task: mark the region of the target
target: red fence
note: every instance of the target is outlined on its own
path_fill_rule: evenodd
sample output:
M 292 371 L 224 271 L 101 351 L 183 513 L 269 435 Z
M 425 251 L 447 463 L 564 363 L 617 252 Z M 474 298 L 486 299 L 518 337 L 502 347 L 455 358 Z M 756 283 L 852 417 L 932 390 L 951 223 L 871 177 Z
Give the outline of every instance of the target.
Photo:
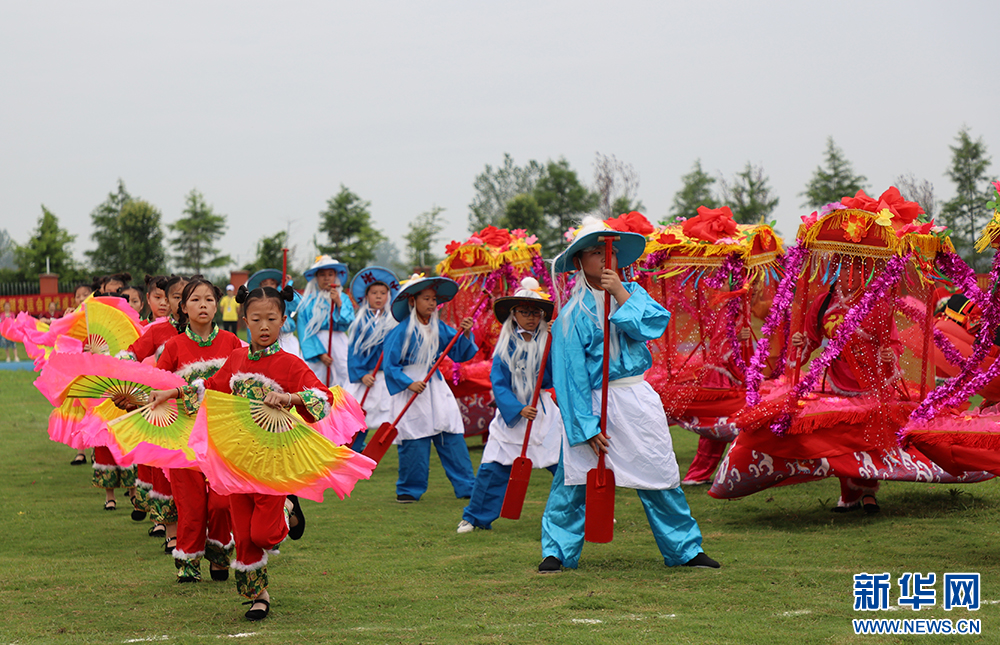
M 1 312 L 5 303 L 10 303 L 12 313 L 16 314 L 24 310 L 35 317 L 47 315 L 49 303 L 53 301 L 57 303 L 56 312 L 60 317 L 66 309 L 75 306 L 74 294 L 70 293 L 61 294 L 8 296 L 0 297 L 0 310 Z

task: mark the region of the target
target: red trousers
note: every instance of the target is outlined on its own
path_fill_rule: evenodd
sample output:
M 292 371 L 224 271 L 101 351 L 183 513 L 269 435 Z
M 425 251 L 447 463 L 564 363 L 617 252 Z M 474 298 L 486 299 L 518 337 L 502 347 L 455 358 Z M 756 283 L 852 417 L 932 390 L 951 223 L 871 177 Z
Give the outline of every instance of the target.
M 255 494 L 231 494 L 229 498 L 232 528 L 236 544 L 236 568 L 245 571 L 253 570 L 263 567 L 266 563 L 266 551 L 274 550 L 287 535 L 288 531 L 284 510 L 285 496 Z
M 203 474 L 196 469 L 170 469 L 170 481 L 178 514 L 177 531 L 177 545 L 173 554 L 175 559 L 193 560 L 206 554 L 206 540 L 216 548 L 212 550 L 221 552 L 231 547 L 232 537 L 228 496 L 218 494 L 209 487 Z
M 696 454 L 683 479 L 687 481 L 699 482 L 712 480 L 715 472 L 725 452 L 728 442 L 703 437 L 699 437 L 698 448 Z

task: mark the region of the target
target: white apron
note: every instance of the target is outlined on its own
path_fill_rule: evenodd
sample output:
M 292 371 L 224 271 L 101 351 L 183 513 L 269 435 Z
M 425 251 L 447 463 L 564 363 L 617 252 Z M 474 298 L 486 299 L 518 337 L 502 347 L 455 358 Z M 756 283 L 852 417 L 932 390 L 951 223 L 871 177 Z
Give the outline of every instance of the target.
M 350 384 L 347 360 L 348 352 L 348 338 L 345 332 L 334 331 L 330 340 L 331 350 L 330 355 L 333 361 L 330 371 L 330 381 L 327 383 L 327 367 L 319 359 L 306 362 L 321 382 L 329 387 L 336 385 L 346 388 Z M 321 330 L 318 335 L 322 338 L 327 335 L 327 330 Z
M 283 332 L 279 334 L 279 345 L 283 351 L 298 357 L 302 358 L 300 346 L 298 338 L 295 332 Z
M 433 436 L 441 433 L 464 434 L 464 423 L 456 400 L 451 390 L 439 373 L 432 377 L 424 391 L 418 396 L 397 425 L 399 433 L 394 443 Z M 414 392 L 407 389 L 391 396 L 391 420 L 396 418 Z M 418 365 L 408 365 L 403 368 L 404 373 L 413 381 L 421 381 L 426 375 L 426 368 Z
M 366 414 L 366 428 L 377 428 L 383 423 L 395 419 L 391 415 L 391 398 L 388 392 L 383 371 L 379 370 L 376 374 L 374 383 L 369 390 L 361 381 L 349 383 L 345 390 L 360 403 L 367 393 L 363 408 Z
M 560 412 L 549 392 L 543 391 L 540 396 L 538 414 L 532 427 L 526 456 L 531 459 L 533 468 L 545 468 L 558 463 L 561 439 L 564 434 L 563 423 Z M 520 456 L 524 435 L 527 425 L 527 419 L 521 417 L 514 426 L 508 426 L 498 409 L 489 427 L 489 438 L 484 449 L 481 463 L 496 463 L 507 466 L 513 465 L 513 460 Z
M 635 489 L 662 490 L 675 488 L 680 485 L 679 472 L 672 446 L 672 442 L 662 402 L 650 385 L 639 376 L 612 381 L 609 388 L 608 407 L 608 423 L 609 451 L 606 456 L 606 466 L 614 472 L 616 486 Z M 564 431 L 563 436 L 563 461 L 566 485 L 586 484 L 587 472 L 597 466 L 597 457 L 589 444 L 585 442 L 575 447 L 570 447 Z M 599 416 L 601 407 L 601 389 L 592 390 L 592 411 Z

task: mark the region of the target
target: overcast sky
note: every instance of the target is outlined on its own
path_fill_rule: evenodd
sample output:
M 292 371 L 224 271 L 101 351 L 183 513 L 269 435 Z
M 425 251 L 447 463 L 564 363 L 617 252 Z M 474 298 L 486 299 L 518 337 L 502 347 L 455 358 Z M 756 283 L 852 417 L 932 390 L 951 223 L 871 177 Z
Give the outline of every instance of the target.
M 903 172 L 933 181 L 939 199 L 954 193 L 945 173 L 955 136 L 963 124 L 1000 154 L 1000 93 L 995 2 L 571 2 L 521 1 L 323 2 L 61 2 L 0 0 L 0 223 L 19 244 L 27 241 L 44 203 L 77 238 L 76 256 L 92 246 L 90 212 L 123 178 L 129 191 L 159 207 L 166 223 L 180 218 L 185 194 L 196 187 L 230 224 L 221 246 L 241 263 L 252 260 L 257 239 L 290 228 L 299 266 L 311 260 L 319 212 L 343 184 L 370 202 L 374 220 L 400 247 L 409 219 L 437 204 L 449 223 L 439 246 L 466 235 L 473 180 L 487 163 L 497 166 L 508 151 L 518 164 L 564 157 L 590 183 L 596 151 L 630 162 L 640 174 L 639 196 L 651 221 L 666 214 L 682 177 L 698 157 L 707 171 L 730 177 L 748 161 L 762 165 L 780 201 L 776 216 L 787 239 L 804 211 L 799 194 L 822 157 L 827 136 L 832 136 L 877 195 Z M 1000 156 L 990 172 L 1000 174 Z

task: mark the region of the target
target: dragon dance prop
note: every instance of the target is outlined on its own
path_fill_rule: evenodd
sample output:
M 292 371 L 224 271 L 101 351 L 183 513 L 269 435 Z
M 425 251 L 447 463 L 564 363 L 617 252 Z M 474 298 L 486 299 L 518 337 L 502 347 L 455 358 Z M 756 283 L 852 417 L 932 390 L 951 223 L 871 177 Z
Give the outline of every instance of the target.
M 639 263 L 639 282 L 651 296 L 672 313 L 668 331 L 649 345 L 655 361 L 645 378 L 660 396 L 669 420 L 710 439 L 732 441 L 738 429 L 727 419 L 744 407 L 746 398 L 745 375 L 760 321 L 769 307 L 782 273 L 782 243 L 769 224 L 737 225 L 729 208 L 711 209 L 700 207 L 695 217 L 647 232 L 646 256 Z M 784 361 L 784 356 L 766 356 L 768 373 Z M 751 336 L 744 340 L 739 337 L 742 329 Z M 778 337 L 787 330 L 778 329 L 771 332 Z
M 954 261 L 954 249 L 943 228 L 916 219 L 923 211 L 892 187 L 875 200 L 861 191 L 804 218 L 795 245 L 786 255 L 785 274 L 775 292 L 762 337 L 747 368 L 747 406 L 732 418 L 740 432 L 708 493 L 715 498 L 740 497 L 769 487 L 831 476 L 931 482 L 974 482 L 991 477 L 986 472 L 969 472 L 955 478 L 917 450 L 899 445 L 897 433 L 922 402 L 934 396 L 933 335 L 934 281 L 942 278 L 937 260 Z M 765 358 L 772 354 L 773 329 L 787 329 L 779 355 L 790 355 L 783 368 L 768 375 L 774 382 L 769 390 L 763 387 Z M 796 348 L 789 344 L 794 336 L 800 341 Z
M 476 306 L 481 293 L 485 291 L 494 297 L 503 296 L 518 285 L 521 279 L 529 275 L 533 276 L 543 285 L 552 285 L 541 254 L 541 247 L 534 235 L 528 235 L 524 229 L 512 230 L 488 226 L 462 242 L 453 241 L 446 246 L 447 257 L 435 267 L 440 275 L 453 279 L 459 284 L 459 293 L 441 310 L 441 319 L 456 328 L 467 315 L 476 320 L 473 331 L 479 350 L 472 360 L 457 364 L 446 357 L 441 366 L 441 371 L 456 397 L 462 412 L 467 436 L 485 433 L 492 418 L 490 373 L 493 352 L 501 327 L 493 315 L 484 315 L 483 306 Z

